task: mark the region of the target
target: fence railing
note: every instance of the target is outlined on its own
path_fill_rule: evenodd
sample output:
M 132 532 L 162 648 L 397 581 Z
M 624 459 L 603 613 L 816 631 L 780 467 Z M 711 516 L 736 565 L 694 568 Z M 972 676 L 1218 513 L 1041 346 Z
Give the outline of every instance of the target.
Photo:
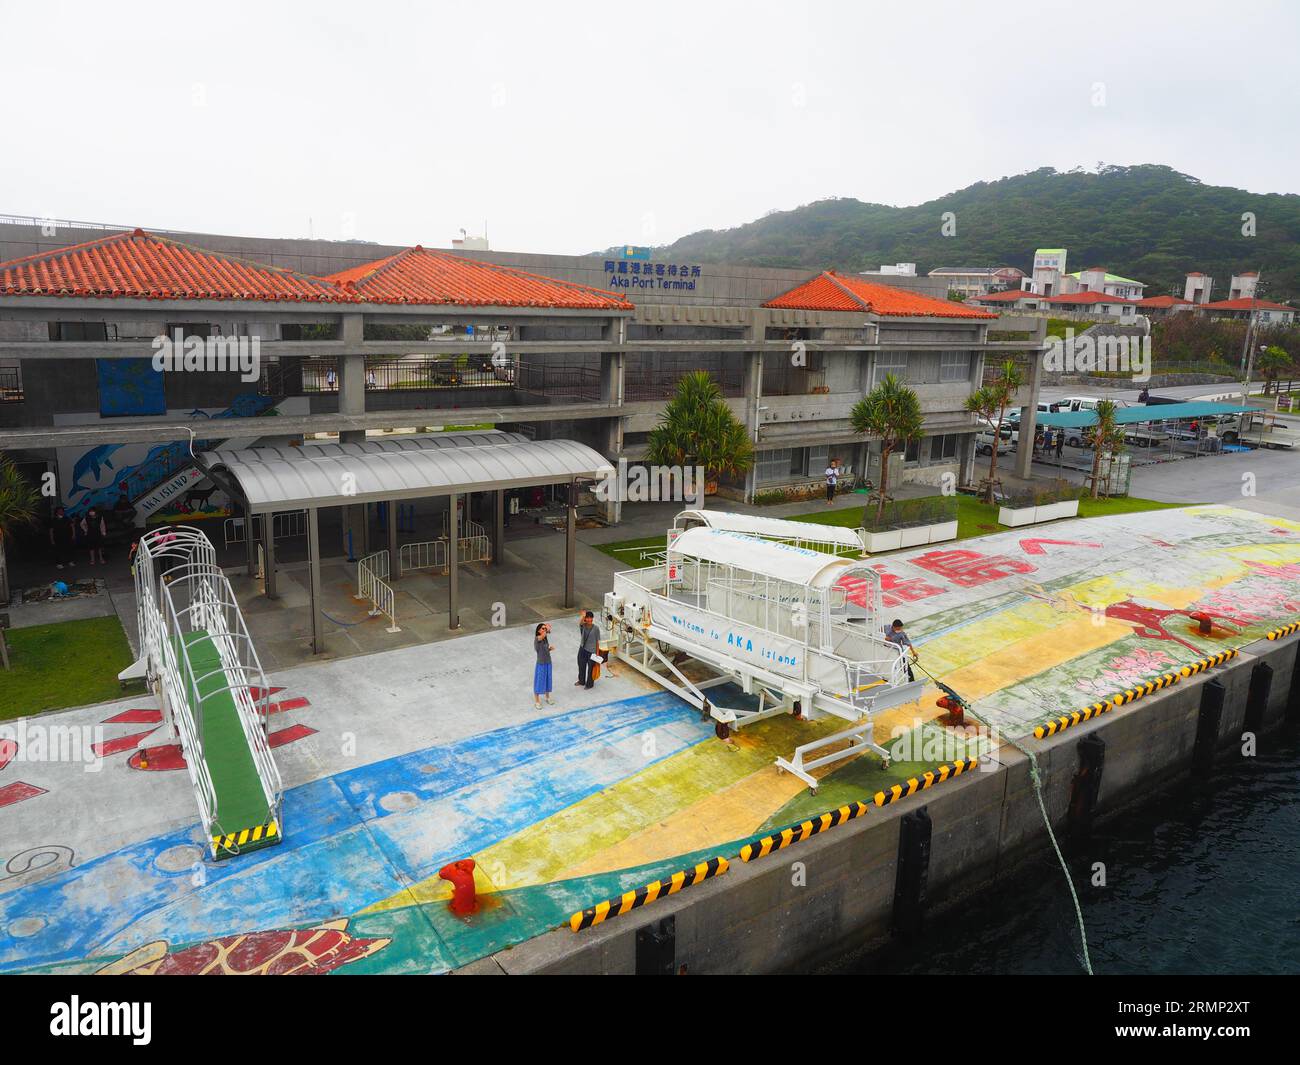
M 516 387 L 525 392 L 557 398 L 569 398 L 595 401 L 600 399 L 601 392 L 600 371 L 598 367 L 584 366 L 549 365 L 544 362 L 521 363 L 517 370 L 515 380 Z
M 306 535 L 307 529 L 307 514 L 306 510 L 275 513 L 273 517 L 272 530 L 274 540 L 291 538 Z M 248 522 L 243 518 L 229 518 L 224 521 L 223 530 L 225 547 L 245 542 Z M 254 540 L 260 541 L 262 534 L 262 515 L 253 515 L 252 522 Z
M 22 382 L 20 368 L 16 366 L 0 367 L 0 402 L 21 402 L 25 399 Z
M 369 617 L 384 615 L 390 621 L 386 631 L 393 633 L 401 631 L 397 624 L 395 610 L 395 592 L 387 582 L 390 572 L 390 556 L 386 549 L 361 558 L 357 563 L 358 583 L 357 599 L 366 600 L 370 603 Z
M 399 549 L 399 557 L 402 573 L 418 570 L 442 570 L 446 568 L 446 539 L 402 544 Z
M 421 355 L 390 359 L 367 359 L 364 371 L 365 389 L 369 391 L 433 390 L 474 388 L 479 389 L 510 389 L 514 386 L 515 368 L 513 359 L 501 365 L 494 365 L 491 352 L 485 351 L 464 355 Z M 263 395 L 288 396 L 338 392 L 340 387 L 340 368 L 338 358 L 307 358 L 295 363 L 264 363 L 258 390 Z

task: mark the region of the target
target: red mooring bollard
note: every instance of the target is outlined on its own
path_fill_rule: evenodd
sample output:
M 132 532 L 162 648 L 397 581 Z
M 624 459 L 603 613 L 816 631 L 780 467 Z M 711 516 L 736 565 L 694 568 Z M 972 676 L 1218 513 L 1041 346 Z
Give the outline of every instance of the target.
M 964 725 L 964 706 L 960 701 L 944 694 L 936 700 L 936 705 L 948 712 L 950 725 Z
M 1192 612 L 1188 615 L 1191 620 L 1197 621 L 1199 634 L 1204 635 L 1211 635 L 1213 622 L 1212 618 L 1209 614 L 1202 612 Z
M 476 890 L 474 876 L 475 862 L 471 859 L 463 859 L 448 864 L 439 870 L 439 877 L 453 885 L 453 891 L 449 909 L 458 916 L 467 916 L 477 911 Z

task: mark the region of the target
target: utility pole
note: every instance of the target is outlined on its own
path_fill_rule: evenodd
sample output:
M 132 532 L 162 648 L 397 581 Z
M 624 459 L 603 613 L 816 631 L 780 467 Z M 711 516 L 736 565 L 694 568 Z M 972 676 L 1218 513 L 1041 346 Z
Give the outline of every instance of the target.
M 1252 303 L 1245 336 L 1245 348 L 1242 361 L 1245 365 L 1245 376 L 1243 384 L 1242 401 L 1243 410 L 1248 404 L 1250 382 L 1252 378 L 1255 353 L 1253 341 L 1258 308 L 1260 281 L 1262 274 L 1262 270 L 1257 273 L 1256 289 L 1251 299 Z

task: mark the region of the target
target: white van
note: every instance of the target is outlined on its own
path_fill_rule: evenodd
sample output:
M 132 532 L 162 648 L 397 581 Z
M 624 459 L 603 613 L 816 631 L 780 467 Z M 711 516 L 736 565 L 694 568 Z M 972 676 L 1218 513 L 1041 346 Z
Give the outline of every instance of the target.
M 1074 396 L 1055 401 L 1058 411 L 1095 411 L 1100 401 L 1106 397 L 1094 397 Z M 1127 402 L 1120 400 L 1112 400 L 1118 408 L 1128 406 Z

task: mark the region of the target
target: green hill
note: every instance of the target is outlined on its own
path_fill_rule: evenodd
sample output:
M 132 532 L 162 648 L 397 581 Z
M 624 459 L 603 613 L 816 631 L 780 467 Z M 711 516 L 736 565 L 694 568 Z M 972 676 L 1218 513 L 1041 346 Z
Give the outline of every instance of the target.
M 1147 295 L 1182 294 L 1184 274 L 1196 269 L 1215 277 L 1215 298 L 1225 298 L 1232 273 L 1255 269 L 1262 270 L 1263 296 L 1280 301 L 1300 296 L 1300 195 L 1260 194 L 1205 183 L 1165 166 L 1104 167 L 1098 172 L 1041 170 L 971 186 L 921 205 L 899 208 L 838 197 L 767 215 L 734 229 L 695 232 L 656 252 L 656 256 L 757 265 L 857 271 L 899 261 L 916 262 L 919 273 L 941 266 L 1008 265 L 1029 271 L 1037 247 L 1067 247 L 1069 270 L 1102 265 L 1113 273 L 1146 281 Z M 956 235 L 941 235 L 942 213 L 951 211 L 956 215 Z M 1254 211 L 1257 236 L 1242 235 L 1242 214 Z

